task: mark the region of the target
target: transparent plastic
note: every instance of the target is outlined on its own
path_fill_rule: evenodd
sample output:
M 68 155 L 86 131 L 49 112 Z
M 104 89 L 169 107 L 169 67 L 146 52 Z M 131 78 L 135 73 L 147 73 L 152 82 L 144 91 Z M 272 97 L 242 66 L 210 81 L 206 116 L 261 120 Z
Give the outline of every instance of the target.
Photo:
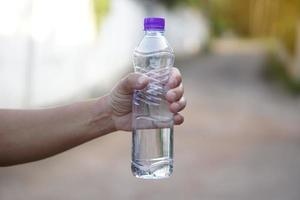
M 141 42 L 135 51 L 133 60 L 135 72 L 143 73 L 149 77 L 150 81 L 147 87 L 142 90 L 135 91 L 133 98 L 133 119 L 132 156 L 132 162 L 131 167 L 133 175 L 139 178 L 150 179 L 156 179 L 167 178 L 172 174 L 173 168 L 173 115 L 169 110 L 169 103 L 165 100 L 165 95 L 167 91 L 166 84 L 169 78 L 171 70 L 174 64 L 174 54 L 165 37 L 163 31 L 145 31 L 145 35 Z

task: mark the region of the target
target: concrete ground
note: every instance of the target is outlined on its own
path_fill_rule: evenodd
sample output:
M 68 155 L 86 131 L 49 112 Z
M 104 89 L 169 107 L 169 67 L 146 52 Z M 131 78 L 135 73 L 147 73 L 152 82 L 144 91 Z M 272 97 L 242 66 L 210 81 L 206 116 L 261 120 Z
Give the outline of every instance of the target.
M 136 179 L 130 173 L 130 156 L 131 134 L 119 132 L 108 135 L 51 158 L 41 161 L 13 167 L 0 168 L 0 199 L 6 200 L 39 199 L 70 199 L 74 200 L 85 199 L 121 199 L 125 200 L 156 199 L 248 200 L 260 199 L 267 200 L 300 200 L 300 99 L 291 96 L 267 82 L 261 76 L 264 57 L 260 52 L 241 52 L 232 54 L 228 53 L 218 53 L 180 60 L 176 64 L 182 71 L 188 105 L 184 112 L 185 118 L 185 124 L 175 128 L 175 157 L 174 174 L 170 179 L 153 181 Z

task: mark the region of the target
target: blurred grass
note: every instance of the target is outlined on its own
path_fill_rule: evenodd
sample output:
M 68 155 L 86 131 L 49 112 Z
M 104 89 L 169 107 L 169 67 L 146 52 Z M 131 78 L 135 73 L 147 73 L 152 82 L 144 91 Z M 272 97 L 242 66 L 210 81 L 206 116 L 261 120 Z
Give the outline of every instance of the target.
M 109 9 L 109 0 L 92 0 L 92 4 L 94 13 L 95 21 L 97 30 L 99 30 L 99 29 L 101 22 L 102 21 L 104 16 L 108 13 Z

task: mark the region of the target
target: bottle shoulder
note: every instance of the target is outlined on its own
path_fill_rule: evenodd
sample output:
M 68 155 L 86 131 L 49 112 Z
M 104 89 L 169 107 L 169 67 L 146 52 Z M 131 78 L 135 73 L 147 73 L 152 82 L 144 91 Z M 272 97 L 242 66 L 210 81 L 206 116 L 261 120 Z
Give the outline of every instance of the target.
M 168 52 L 171 54 L 173 54 L 173 50 L 164 36 L 155 37 L 149 36 L 145 36 L 139 44 L 137 48 L 135 50 L 136 53 L 145 53 L 164 52 Z

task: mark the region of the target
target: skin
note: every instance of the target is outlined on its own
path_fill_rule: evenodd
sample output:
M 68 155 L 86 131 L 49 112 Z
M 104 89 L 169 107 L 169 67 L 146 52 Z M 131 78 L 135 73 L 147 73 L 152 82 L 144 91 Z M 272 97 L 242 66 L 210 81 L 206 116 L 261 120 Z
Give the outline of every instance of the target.
M 0 166 L 7 166 L 34 161 L 46 158 L 62 152 L 98 137 L 118 130 L 131 131 L 132 105 L 132 95 L 135 90 L 139 90 L 145 88 L 149 82 L 149 78 L 141 74 L 131 73 L 117 83 L 110 93 L 99 98 L 48 109 L 24 110 L 16 110 L 0 109 Z M 183 123 L 184 119 L 182 115 L 178 113 L 186 107 L 186 101 L 182 94 L 184 93 L 179 70 L 174 67 L 166 87 L 170 88 L 166 94 L 166 98 L 169 103 L 169 109 L 174 115 L 174 124 L 177 125 Z

